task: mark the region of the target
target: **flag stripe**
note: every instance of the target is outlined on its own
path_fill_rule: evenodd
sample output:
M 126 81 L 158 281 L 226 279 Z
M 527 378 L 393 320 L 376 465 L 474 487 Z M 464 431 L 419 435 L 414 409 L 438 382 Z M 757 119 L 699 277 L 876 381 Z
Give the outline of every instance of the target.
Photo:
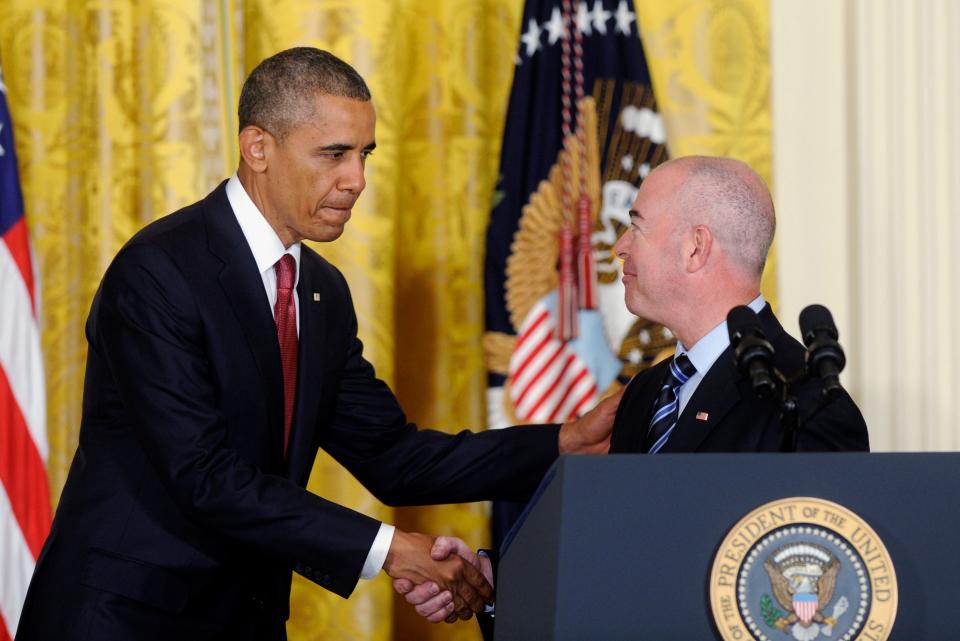
M 540 326 L 548 320 L 549 316 L 549 312 L 545 306 L 539 305 L 537 306 L 542 308 L 542 309 L 534 321 L 532 321 L 529 327 L 522 327 L 515 347 L 515 351 L 519 351 L 526 341 L 529 336 L 535 333 Z
M 570 402 L 576 400 L 570 396 L 576 386 L 590 373 L 584 368 L 579 373 L 569 384 L 562 395 L 565 402 L 560 405 L 549 418 L 549 422 L 554 422 L 558 420 L 566 420 L 569 416 L 564 416 L 561 412 Z
M 588 407 L 593 405 L 597 400 L 598 391 L 596 385 L 593 385 L 590 390 L 589 394 L 583 396 L 570 413 L 570 416 L 579 416 L 586 411 Z
M 0 603 L 0 617 L 10 624 L 5 626 L 0 623 L 0 640 L 14 637 L 19 619 L 35 560 L 25 541 L 12 512 L 7 493 L 0 486 L 0 539 L 3 543 L 0 547 Z M 7 637 L 2 636 L 4 632 L 9 633 Z
M 571 365 L 575 360 L 575 355 L 566 350 L 563 350 L 567 355 L 560 367 L 560 372 L 558 375 L 545 378 L 542 384 L 544 389 L 531 397 L 532 406 L 525 408 L 518 407 L 518 410 L 522 410 L 526 416 L 533 418 L 540 415 L 541 407 L 548 403 L 546 411 L 548 416 L 552 414 L 557 402 L 554 398 L 556 392 L 560 387 L 564 381 L 564 375 L 569 369 Z
M 524 386 L 517 397 L 516 402 L 517 405 L 522 404 L 525 396 L 543 376 L 545 372 L 549 370 L 554 364 L 557 358 L 564 352 L 563 345 L 558 343 L 555 345 L 552 353 L 541 368 L 537 371 L 528 384 Z
M 514 405 L 517 418 L 522 421 L 540 421 L 565 420 L 597 399 L 596 382 L 586 365 L 569 346 L 554 336 L 554 320 L 545 302 L 540 300 L 530 311 L 522 326 L 517 347 L 510 358 L 510 395 Z
M 594 379 L 588 370 L 584 369 L 586 376 L 574 386 L 567 398 L 565 399 L 565 403 L 557 417 L 557 422 L 562 422 L 574 418 L 578 416 L 578 408 L 588 404 L 592 407 L 598 402 L 597 386 Z
M 19 270 L 5 243 L 0 245 L 0 307 L 3 311 L 2 326 L 0 333 L 0 368 L 7 373 L 14 402 L 19 406 L 31 436 L 43 460 L 47 459 L 48 454 L 45 430 L 46 414 L 44 395 L 44 382 L 39 331 L 33 315 L 31 297 L 19 275 Z
M 34 297 L 34 283 L 28 239 L 26 223 L 21 213 L 19 220 L 3 235 L 3 239 L 12 258 L 14 263 L 19 271 L 26 290 L 30 294 L 31 312 L 36 309 Z
M 521 380 L 525 371 L 536 359 L 543 349 L 552 339 L 551 334 L 545 334 L 540 342 L 529 353 L 525 352 L 520 352 L 516 353 L 517 358 L 522 360 L 518 368 L 513 373 L 511 377 L 517 380 Z
M 33 267 L 11 123 L 2 76 L 0 71 L 0 240 L 0 371 L 0 641 L 15 637 L 29 581 L 51 523 L 49 489 L 45 466 L 47 455 L 45 387 L 37 312 L 39 306 L 38 279 Z
M 31 437 L 8 382 L 7 373 L 0 369 L 0 423 L 5 427 L 0 433 L 0 480 L 6 490 L 12 509 L 34 558 L 38 557 L 50 523 L 49 489 L 44 462 Z
M 568 352 L 563 344 L 553 338 L 552 331 L 545 333 L 545 343 L 529 361 L 529 368 L 525 365 L 523 373 L 519 371 L 511 375 L 512 384 L 519 390 L 537 389 L 541 384 L 536 381 L 544 369 L 553 371 L 554 367 L 551 349 L 560 351 L 561 355 Z M 558 375 L 562 370 L 557 370 Z

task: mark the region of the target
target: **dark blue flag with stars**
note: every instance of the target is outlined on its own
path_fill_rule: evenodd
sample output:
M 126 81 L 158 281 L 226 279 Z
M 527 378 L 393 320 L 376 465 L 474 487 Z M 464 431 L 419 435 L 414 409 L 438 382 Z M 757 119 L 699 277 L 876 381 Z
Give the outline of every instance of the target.
M 596 118 L 588 126 L 595 127 L 596 164 L 590 170 L 599 175 L 601 211 L 592 212 L 594 223 L 590 240 L 596 264 L 600 305 L 588 318 L 581 309 L 580 335 L 576 341 L 551 347 L 547 338 L 527 341 L 544 347 L 542 352 L 519 352 L 532 314 L 538 310 L 549 317 L 556 309 L 555 277 L 543 278 L 544 271 L 557 270 L 557 226 L 563 211 L 547 211 L 542 203 L 557 201 L 534 196 L 544 189 L 542 181 L 556 179 L 563 140 L 562 82 L 564 25 L 563 0 L 528 0 L 525 6 L 502 147 L 499 177 L 487 234 L 485 269 L 486 358 L 488 365 L 488 425 L 491 429 L 511 424 L 541 422 L 537 416 L 552 416 L 549 422 L 563 421 L 571 407 L 586 410 L 589 391 L 565 404 L 564 394 L 575 394 L 586 378 L 593 386 L 591 399 L 649 365 L 655 354 L 673 339 L 659 327 L 629 316 L 624 307 L 619 261 L 612 255 L 612 245 L 629 222 L 628 209 L 644 176 L 666 158 L 664 127 L 656 108 L 632 0 L 597 0 L 572 3 L 570 44 L 579 30 L 584 95 L 594 100 Z M 494 505 L 492 536 L 497 547 L 523 506 L 499 503 Z M 524 405 L 541 409 L 545 402 L 556 402 L 558 410 L 552 414 L 520 411 Z M 574 371 L 585 370 L 569 383 L 558 378 L 551 383 L 559 368 Z M 518 392 L 521 381 L 528 387 Z

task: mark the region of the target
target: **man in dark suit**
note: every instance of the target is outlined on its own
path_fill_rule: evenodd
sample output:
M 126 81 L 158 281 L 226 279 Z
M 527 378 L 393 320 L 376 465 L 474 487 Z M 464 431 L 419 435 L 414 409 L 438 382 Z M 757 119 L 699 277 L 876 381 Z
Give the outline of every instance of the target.
M 775 349 L 775 366 L 788 377 L 803 368 L 805 348 L 785 332 L 760 292 L 761 276 L 775 230 L 774 205 L 764 181 L 747 164 L 728 158 L 686 157 L 661 165 L 645 179 L 630 212 L 631 224 L 614 247 L 623 264 L 626 305 L 633 314 L 665 325 L 678 339 L 677 355 L 639 374 L 627 386 L 616 419 L 610 452 L 772 452 L 781 449 L 780 398 L 759 399 L 735 365 L 725 320 L 731 308 L 746 304 L 758 313 L 764 333 Z M 821 406 L 819 381 L 813 379 L 792 389 L 798 398 L 801 426 L 797 446 L 802 451 L 867 451 L 868 431 L 860 413 L 848 394 Z
M 746 304 L 758 313 L 763 331 L 775 350 L 777 369 L 789 376 L 803 369 L 805 348 L 785 332 L 760 292 L 761 276 L 776 226 L 773 203 L 764 181 L 746 164 L 729 158 L 685 157 L 661 165 L 646 177 L 630 210 L 631 224 L 613 248 L 623 264 L 626 306 L 634 315 L 663 324 L 679 339 L 676 356 L 638 374 L 625 389 L 614 424 L 610 453 L 703 452 L 773 452 L 781 450 L 780 399 L 759 399 L 735 365 L 725 320 L 731 308 Z M 797 449 L 805 451 L 868 451 L 867 425 L 848 394 L 821 405 L 819 381 L 813 379 L 794 388 L 800 410 Z M 431 593 L 428 585 L 417 586 L 403 579 L 394 581 L 395 588 L 427 619 L 455 621 L 449 614 L 450 592 Z M 489 562 L 477 558 L 464 542 L 452 537 L 438 537 L 432 553 L 438 560 L 457 553 L 482 567 L 489 577 L 492 572 Z
M 201 201 L 147 226 L 127 243 L 109 267 L 94 300 L 86 328 L 89 346 L 80 441 L 50 534 L 40 555 L 19 624 L 17 639 L 284 640 L 292 570 L 344 597 L 381 570 L 417 584 L 430 580 L 455 595 L 455 614 L 466 618 L 492 596 L 490 587 L 473 565 L 456 558 L 437 562 L 429 558 L 433 537 L 398 530 L 304 490 L 318 447 L 324 448 L 386 504 L 524 499 L 559 452 L 606 452 L 614 405 L 568 425 L 449 435 L 409 425 L 394 396 L 363 357 L 347 283 L 337 269 L 299 241 L 331 241 L 339 237 L 364 186 L 364 162 L 374 146 L 374 112 L 366 84 L 350 66 L 324 51 L 297 47 L 261 62 L 244 85 L 239 108 L 241 162 L 237 173 Z

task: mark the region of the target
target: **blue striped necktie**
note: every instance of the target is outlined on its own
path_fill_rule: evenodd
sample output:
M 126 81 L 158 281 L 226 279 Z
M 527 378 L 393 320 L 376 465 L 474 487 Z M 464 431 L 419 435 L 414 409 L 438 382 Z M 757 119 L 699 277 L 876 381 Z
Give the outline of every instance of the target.
M 667 441 L 676 425 L 679 413 L 678 389 L 696 373 L 696 369 L 684 352 L 674 357 L 669 366 L 668 372 L 655 403 L 653 413 L 643 451 L 653 454 L 659 451 Z

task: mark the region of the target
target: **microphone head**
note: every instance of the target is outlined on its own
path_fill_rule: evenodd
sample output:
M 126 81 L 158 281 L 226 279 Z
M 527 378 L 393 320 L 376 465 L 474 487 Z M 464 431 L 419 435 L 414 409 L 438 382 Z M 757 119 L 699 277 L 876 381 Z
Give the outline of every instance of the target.
M 727 327 L 731 345 L 736 348 L 744 336 L 753 335 L 763 335 L 758 316 L 752 309 L 745 305 L 741 305 L 731 309 L 727 316 Z
M 777 387 L 772 376 L 774 353 L 772 345 L 766 340 L 757 314 L 747 306 L 738 306 L 730 310 L 727 316 L 727 324 L 735 365 L 740 372 L 749 379 L 755 394 L 761 398 L 770 398 L 776 391 Z
M 804 345 L 809 348 L 819 332 L 825 332 L 832 340 L 837 340 L 838 336 L 838 331 L 829 310 L 823 305 L 816 304 L 805 307 L 801 312 L 799 318 L 800 329 Z

